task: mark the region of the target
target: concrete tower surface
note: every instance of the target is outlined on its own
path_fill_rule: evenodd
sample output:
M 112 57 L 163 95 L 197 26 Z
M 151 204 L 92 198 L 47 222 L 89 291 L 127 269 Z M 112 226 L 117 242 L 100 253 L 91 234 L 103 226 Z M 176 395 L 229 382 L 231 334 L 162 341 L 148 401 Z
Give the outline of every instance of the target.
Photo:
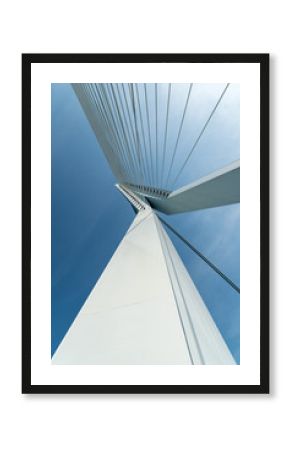
M 173 364 L 236 364 L 212 318 L 161 223 L 151 207 L 126 188 L 118 187 L 138 211 L 137 215 L 103 273 L 53 356 L 53 364 Z

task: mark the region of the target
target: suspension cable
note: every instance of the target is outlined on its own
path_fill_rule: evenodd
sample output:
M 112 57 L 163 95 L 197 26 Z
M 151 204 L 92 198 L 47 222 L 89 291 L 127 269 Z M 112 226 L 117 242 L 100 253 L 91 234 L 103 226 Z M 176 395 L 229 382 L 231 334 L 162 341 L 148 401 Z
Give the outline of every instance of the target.
M 165 133 L 163 145 L 162 165 L 161 172 L 161 187 L 163 187 L 163 178 L 164 170 L 165 156 L 167 144 L 167 138 L 168 126 L 169 110 L 170 106 L 171 90 L 171 83 L 169 83 L 168 88 L 167 101 L 166 120 L 165 129 Z
M 236 291 L 240 294 L 240 288 L 228 277 L 222 272 L 207 258 L 198 250 L 186 239 L 179 233 L 170 225 L 163 219 L 158 215 L 159 220 L 178 237 L 196 254 L 204 261 L 219 275 Z
M 156 185 L 157 187 L 159 183 L 158 180 L 158 93 L 157 91 L 158 85 L 159 84 L 155 83 L 155 154 L 156 172 Z
M 231 83 L 227 83 L 225 88 L 223 90 L 218 100 L 210 114 L 201 131 L 194 143 L 193 146 L 185 160 L 181 168 L 175 178 L 172 186 L 174 186 L 177 180 L 181 174 L 185 167 L 194 150 L 199 142 L 203 134 L 214 114 L 218 107 L 220 103 L 230 84 Z
M 179 128 L 177 138 L 173 152 L 170 167 L 168 173 L 165 187 L 167 188 L 171 173 L 173 165 L 174 160 L 175 158 L 178 145 L 184 122 L 185 117 L 188 106 L 189 101 L 192 89 L 193 84 L 191 83 L 189 87 L 188 93 L 184 108 L 183 112 L 182 117 Z
M 147 89 L 147 85 L 148 84 L 144 83 L 145 102 L 146 109 L 147 127 L 148 125 L 149 140 L 150 158 L 150 164 L 152 176 L 152 180 L 154 180 L 153 163 L 152 153 L 151 134 L 150 128 L 149 111 L 148 104 Z
M 123 120 L 119 106 L 117 99 L 117 97 L 115 94 L 114 84 L 110 83 L 110 86 L 113 97 L 116 107 L 118 115 L 118 119 L 121 126 L 122 134 L 124 138 L 126 151 L 125 152 L 126 157 L 130 172 L 130 176 L 133 177 L 134 172 L 131 155 L 130 150 L 130 145 L 129 145 L 127 137 L 128 133 L 126 129 L 124 120 Z
M 136 84 L 137 101 L 139 112 L 140 122 L 144 148 L 145 162 L 147 164 L 143 165 L 146 166 L 147 177 L 147 181 L 146 183 L 147 185 L 150 184 L 151 176 L 149 165 L 149 159 L 147 153 L 147 147 L 144 130 L 145 129 L 144 124 L 143 116 L 141 106 L 139 92 L 138 84 Z
M 138 181 L 137 177 L 138 175 L 138 168 L 135 157 L 135 154 L 133 150 L 134 148 L 134 140 L 132 140 L 132 136 L 130 132 L 130 129 L 129 124 L 127 120 L 127 117 L 122 98 L 121 91 L 121 87 L 119 91 L 119 84 L 117 84 L 117 91 L 120 103 L 126 131 L 127 135 L 127 140 L 130 145 L 129 146 L 130 150 L 129 153 L 133 164 L 134 182 L 137 183 Z M 123 84 L 121 85 L 123 89 L 124 90 Z M 125 99 L 124 95 L 124 91 L 123 96 Z

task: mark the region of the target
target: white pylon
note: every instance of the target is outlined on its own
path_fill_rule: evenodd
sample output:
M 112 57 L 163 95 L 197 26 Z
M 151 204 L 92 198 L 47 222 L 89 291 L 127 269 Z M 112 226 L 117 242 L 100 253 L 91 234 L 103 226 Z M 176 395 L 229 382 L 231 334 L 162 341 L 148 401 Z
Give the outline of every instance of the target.
M 114 254 L 108 265 L 93 289 L 54 355 L 52 362 L 56 364 L 151 364 L 235 364 L 234 360 L 203 301 L 163 227 L 151 207 L 129 190 L 118 187 L 139 212 Z

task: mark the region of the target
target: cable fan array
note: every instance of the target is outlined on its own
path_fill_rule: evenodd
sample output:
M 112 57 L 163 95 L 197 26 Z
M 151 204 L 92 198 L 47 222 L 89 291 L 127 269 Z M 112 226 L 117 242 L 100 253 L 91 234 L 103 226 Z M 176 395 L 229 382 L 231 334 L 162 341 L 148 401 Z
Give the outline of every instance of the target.
M 229 87 L 229 83 L 223 86 L 203 123 L 188 148 L 184 148 L 181 142 L 194 88 L 193 84 L 182 85 L 183 93 L 182 98 L 179 102 L 181 109 L 180 117 L 175 117 L 177 95 L 173 101 L 173 94 L 179 85 L 173 84 L 144 84 L 102 83 L 98 84 L 87 83 L 72 85 L 80 101 L 111 168 L 118 182 L 140 190 L 146 193 L 151 193 L 166 197 L 177 184 L 191 157 Z M 172 126 L 174 121 L 174 131 Z

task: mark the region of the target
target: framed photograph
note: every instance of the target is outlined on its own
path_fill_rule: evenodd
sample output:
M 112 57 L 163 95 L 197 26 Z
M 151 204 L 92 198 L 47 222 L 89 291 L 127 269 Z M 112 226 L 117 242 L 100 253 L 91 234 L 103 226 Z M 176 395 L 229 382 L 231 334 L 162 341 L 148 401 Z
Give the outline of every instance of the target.
M 22 95 L 23 193 L 22 255 L 23 278 L 22 327 L 22 393 L 269 393 L 269 54 L 22 54 Z

